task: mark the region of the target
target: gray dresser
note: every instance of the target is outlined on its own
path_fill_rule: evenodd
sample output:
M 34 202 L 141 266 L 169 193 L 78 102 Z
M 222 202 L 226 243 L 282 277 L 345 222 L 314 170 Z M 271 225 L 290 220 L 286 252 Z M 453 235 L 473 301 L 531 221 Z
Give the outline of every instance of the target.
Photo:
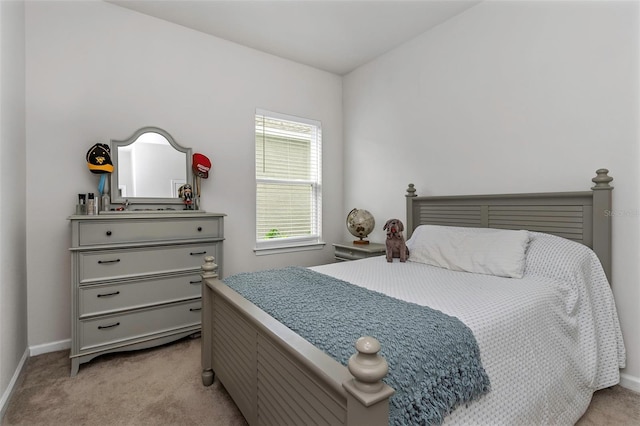
M 222 275 L 223 214 L 207 213 L 168 213 L 164 212 L 103 214 L 93 216 L 70 216 L 71 235 L 72 283 L 71 289 L 72 307 L 71 377 L 76 375 L 80 365 L 104 353 L 141 349 L 163 344 L 199 332 L 201 325 L 201 281 L 200 270 L 204 256 L 213 255 L 219 267 L 218 273 Z

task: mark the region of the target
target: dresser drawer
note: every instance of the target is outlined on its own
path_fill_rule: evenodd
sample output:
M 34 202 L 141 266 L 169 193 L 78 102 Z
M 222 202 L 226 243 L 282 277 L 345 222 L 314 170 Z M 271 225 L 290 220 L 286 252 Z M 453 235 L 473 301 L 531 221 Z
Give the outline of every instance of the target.
M 115 284 L 86 286 L 81 287 L 79 291 L 78 310 L 80 318 L 101 314 L 111 313 L 127 309 L 137 308 L 201 297 L 201 285 L 202 279 L 199 273 L 185 275 L 156 277 L 132 282 L 123 282 Z
M 360 252 L 355 251 L 351 249 L 343 248 L 335 248 L 335 252 L 334 255 L 336 259 L 341 260 L 356 260 L 365 258 L 364 254 Z
M 386 251 L 386 244 L 374 243 L 359 245 L 348 243 L 340 243 L 342 244 L 334 243 L 335 258 L 339 260 L 356 260 L 376 256 L 384 255 Z
M 130 339 L 144 337 L 181 328 L 200 325 L 201 319 L 201 300 L 161 306 L 155 308 L 147 309 L 88 320 L 80 320 L 78 325 L 80 350 L 88 350 L 95 347 L 116 343 Z
M 96 220 L 80 222 L 78 226 L 78 246 L 86 246 L 108 244 L 135 243 L 161 241 L 187 240 L 223 237 L 223 227 L 222 218 L 215 217 L 211 218 L 172 218 L 134 219 L 126 221 L 118 220 Z
M 136 249 L 122 249 L 82 252 L 78 253 L 79 260 L 78 265 L 78 270 L 80 285 L 102 280 L 132 278 L 150 274 L 174 273 L 183 272 L 199 269 L 204 262 L 204 256 L 209 255 L 219 258 L 218 243 L 210 243 L 206 244 L 194 244 L 148 247 Z

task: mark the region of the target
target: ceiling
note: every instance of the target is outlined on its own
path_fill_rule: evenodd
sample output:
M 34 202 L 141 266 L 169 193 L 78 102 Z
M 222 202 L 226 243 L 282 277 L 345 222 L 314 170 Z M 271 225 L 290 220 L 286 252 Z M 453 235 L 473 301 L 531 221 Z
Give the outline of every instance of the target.
M 295 1 L 265 0 L 105 0 L 111 3 L 290 60 L 341 75 L 345 74 L 475 5 L 482 0 L 299 0 Z

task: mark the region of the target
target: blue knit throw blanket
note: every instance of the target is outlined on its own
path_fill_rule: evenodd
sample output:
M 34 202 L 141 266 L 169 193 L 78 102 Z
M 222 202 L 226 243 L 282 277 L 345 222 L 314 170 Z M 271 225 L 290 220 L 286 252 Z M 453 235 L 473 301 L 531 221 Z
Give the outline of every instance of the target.
M 223 279 L 227 285 L 295 332 L 346 366 L 349 358 L 355 351 L 355 341 L 362 336 L 369 335 L 378 339 L 382 346 L 381 354 L 389 363 L 389 375 L 383 380 L 397 391 L 390 401 L 390 425 L 432 425 L 442 423 L 445 417 L 461 404 L 467 404 L 490 390 L 489 379 L 481 364 L 479 348 L 471 331 L 458 319 L 429 308 L 399 300 L 304 268 L 290 267 L 282 269 L 239 274 Z

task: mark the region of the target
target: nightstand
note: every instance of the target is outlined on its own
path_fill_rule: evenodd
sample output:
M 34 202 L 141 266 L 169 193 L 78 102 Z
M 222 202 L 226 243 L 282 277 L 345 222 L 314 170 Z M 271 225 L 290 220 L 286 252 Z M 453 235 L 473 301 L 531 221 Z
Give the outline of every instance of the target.
M 355 244 L 351 242 L 346 242 L 342 243 L 334 243 L 334 258 L 341 261 L 348 260 L 354 260 L 377 256 L 384 255 L 386 251 L 386 245 L 378 243 L 360 244 Z

